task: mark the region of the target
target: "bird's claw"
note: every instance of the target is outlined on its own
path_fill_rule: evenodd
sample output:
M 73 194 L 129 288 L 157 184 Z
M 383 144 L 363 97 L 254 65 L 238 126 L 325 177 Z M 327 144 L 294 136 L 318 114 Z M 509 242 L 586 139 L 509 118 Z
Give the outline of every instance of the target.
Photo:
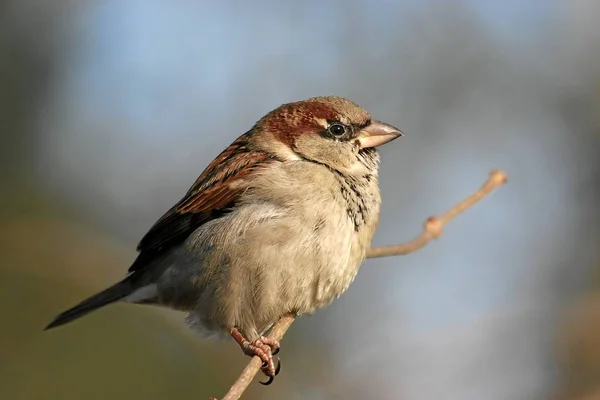
M 274 371 L 274 375 L 270 375 L 270 371 L 268 371 L 268 363 L 263 363 L 262 367 L 261 368 L 262 372 L 268 377 L 267 381 L 263 382 L 264 381 L 259 381 L 259 383 L 266 386 L 271 384 L 274 380 L 274 377 L 278 375 L 281 369 L 281 362 L 278 356 L 277 359 L 277 365 Z
M 268 378 L 266 382 L 259 382 L 264 385 L 269 385 L 273 382 L 274 378 L 280 371 L 281 367 L 281 363 L 279 358 L 277 358 L 277 365 L 276 367 L 272 356 L 275 355 L 279 352 L 280 348 L 279 342 L 273 339 L 263 336 L 251 342 L 244 338 L 237 329 L 232 329 L 231 334 L 241 347 L 245 354 L 252 357 L 256 356 L 260 358 L 262 362 L 261 370 Z

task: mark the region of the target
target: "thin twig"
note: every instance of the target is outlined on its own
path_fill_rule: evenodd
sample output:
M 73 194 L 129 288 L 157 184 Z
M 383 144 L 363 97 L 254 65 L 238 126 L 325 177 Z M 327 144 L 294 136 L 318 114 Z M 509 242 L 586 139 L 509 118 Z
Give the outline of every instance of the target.
M 367 258 L 374 258 L 409 254 L 418 250 L 423 247 L 433 239 L 437 239 L 442 234 L 443 228 L 449 221 L 479 201 L 498 187 L 506 183 L 507 179 L 506 174 L 502 171 L 492 171 L 487 181 L 481 186 L 479 190 L 453 207 L 440 217 L 430 217 L 425 221 L 421 235 L 407 244 L 383 246 L 372 248 L 367 251 Z
M 456 216 L 479 201 L 498 187 L 507 182 L 507 178 L 505 173 L 501 171 L 492 171 L 488 179 L 479 190 L 453 207 L 440 217 L 429 217 L 424 224 L 423 231 L 420 236 L 408 243 L 400 245 L 384 246 L 369 249 L 367 253 L 367 258 L 373 258 L 400 255 L 405 255 L 416 251 L 423 247 L 433 239 L 438 238 L 442 233 L 444 225 Z M 260 369 L 262 362 L 259 357 L 254 356 L 245 368 L 222 400 L 235 400 L 239 399 Z M 280 319 L 273 327 L 268 336 L 278 341 L 281 340 L 295 319 L 294 315 L 288 314 Z M 213 396 L 210 400 L 216 400 Z

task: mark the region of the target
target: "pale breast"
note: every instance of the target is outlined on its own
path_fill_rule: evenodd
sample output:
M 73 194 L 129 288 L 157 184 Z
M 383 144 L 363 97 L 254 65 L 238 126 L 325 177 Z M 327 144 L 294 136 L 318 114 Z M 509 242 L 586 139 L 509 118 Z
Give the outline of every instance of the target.
M 320 165 L 304 162 L 288 165 L 282 169 L 281 175 L 274 173 L 269 177 L 271 182 L 281 179 L 280 183 L 271 186 L 268 194 L 262 194 L 285 210 L 287 225 L 291 226 L 287 233 L 294 244 L 288 253 L 290 258 L 277 267 L 283 281 L 280 300 L 289 303 L 289 307 L 301 313 L 310 313 L 327 305 L 342 294 L 353 281 L 364 258 L 377 225 L 380 205 L 380 198 L 376 173 L 366 178 L 362 175 L 348 179 Z M 288 182 L 300 184 L 303 190 L 292 189 Z M 282 252 L 286 253 L 288 246 L 282 245 Z
M 201 260 L 189 263 L 190 267 L 184 279 L 195 282 L 199 293 L 194 313 L 205 326 L 238 326 L 251 333 L 261 332 L 287 312 L 302 314 L 311 313 L 327 305 L 345 291 L 353 280 L 369 246 L 376 227 L 379 210 L 379 194 L 376 177 L 363 183 L 354 182 L 347 187 L 342 188 L 339 178 L 317 165 L 303 162 L 271 170 L 260 175 L 232 212 L 207 224 L 194 233 L 186 243 L 188 254 L 202 255 Z M 359 224 L 353 216 L 359 214 L 361 218 Z
M 340 205 L 335 209 L 339 219 L 339 224 L 332 224 L 327 230 L 323 229 L 321 241 L 330 244 L 327 248 L 332 250 L 323 251 L 324 262 L 315 281 L 316 286 L 314 307 L 309 313 L 325 306 L 345 292 L 354 279 L 369 247 L 378 222 L 378 217 L 380 204 L 378 186 L 365 186 L 355 190 L 347 188 L 340 184 L 340 195 L 333 201 Z M 360 193 L 363 189 L 366 193 Z

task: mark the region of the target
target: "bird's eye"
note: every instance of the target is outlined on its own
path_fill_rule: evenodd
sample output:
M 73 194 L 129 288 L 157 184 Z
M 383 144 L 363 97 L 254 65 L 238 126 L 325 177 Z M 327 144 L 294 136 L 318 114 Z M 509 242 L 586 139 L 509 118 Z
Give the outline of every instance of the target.
M 329 132 L 335 136 L 339 136 L 343 135 L 346 131 L 346 127 L 344 125 L 337 123 L 333 124 L 329 127 Z

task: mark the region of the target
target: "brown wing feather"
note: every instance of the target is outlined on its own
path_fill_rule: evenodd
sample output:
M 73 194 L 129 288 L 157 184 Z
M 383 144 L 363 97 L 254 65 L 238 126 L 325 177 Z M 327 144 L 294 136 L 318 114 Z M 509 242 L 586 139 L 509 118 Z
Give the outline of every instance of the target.
M 219 155 L 204 171 L 192 186 L 182 200 L 161 217 L 150 229 L 140 242 L 137 249 L 140 253 L 130 268 L 130 272 L 140 270 L 156 257 L 174 245 L 182 242 L 195 230 L 203 224 L 221 216 L 229 211 L 246 188 L 242 183 L 245 178 L 259 167 L 277 161 L 270 154 L 252 149 L 248 142 L 249 134 L 245 134 L 240 137 Z

